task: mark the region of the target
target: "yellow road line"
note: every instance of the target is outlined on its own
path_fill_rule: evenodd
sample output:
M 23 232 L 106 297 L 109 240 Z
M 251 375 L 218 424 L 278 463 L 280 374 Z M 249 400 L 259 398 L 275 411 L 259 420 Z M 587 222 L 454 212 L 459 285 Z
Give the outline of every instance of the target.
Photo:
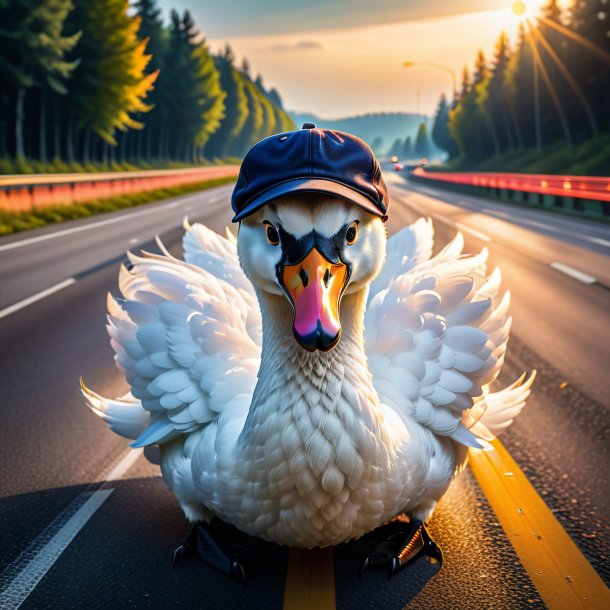
M 610 608 L 610 591 L 573 542 L 504 447 L 499 441 L 493 441 L 493 451 L 470 450 L 470 465 L 480 485 L 527 573 L 547 606 L 550 610 L 561 609 L 571 610 L 581 608 L 606 610 Z
M 335 610 L 335 592 L 333 554 L 332 548 L 305 550 L 295 548 L 290 550 L 284 595 L 284 610 Z

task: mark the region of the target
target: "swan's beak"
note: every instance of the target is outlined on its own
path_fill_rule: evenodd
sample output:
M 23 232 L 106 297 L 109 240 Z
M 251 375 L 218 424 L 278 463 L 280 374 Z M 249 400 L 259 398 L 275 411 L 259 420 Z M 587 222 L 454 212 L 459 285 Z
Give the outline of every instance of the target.
M 310 351 L 318 350 L 327 351 L 333 348 L 339 340 L 341 333 L 339 310 L 341 298 L 349 278 L 348 267 L 342 262 L 330 263 L 314 246 L 303 260 L 296 264 L 282 266 L 280 280 L 294 310 L 293 333 L 300 345 Z

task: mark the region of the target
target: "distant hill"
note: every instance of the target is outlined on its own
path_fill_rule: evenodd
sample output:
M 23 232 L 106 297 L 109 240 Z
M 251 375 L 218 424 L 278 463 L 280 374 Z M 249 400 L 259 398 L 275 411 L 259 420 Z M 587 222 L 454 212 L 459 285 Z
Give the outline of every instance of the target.
M 376 154 L 386 154 L 398 136 L 403 139 L 410 135 L 414 140 L 420 122 L 426 122 L 428 131 L 430 133 L 433 121 L 431 117 L 408 113 L 372 113 L 337 119 L 324 119 L 313 114 L 292 112 L 288 111 L 298 128 L 305 122 L 313 122 L 320 128 L 334 129 L 354 134 L 364 140 L 375 149 Z M 377 139 L 381 137 L 381 143 Z

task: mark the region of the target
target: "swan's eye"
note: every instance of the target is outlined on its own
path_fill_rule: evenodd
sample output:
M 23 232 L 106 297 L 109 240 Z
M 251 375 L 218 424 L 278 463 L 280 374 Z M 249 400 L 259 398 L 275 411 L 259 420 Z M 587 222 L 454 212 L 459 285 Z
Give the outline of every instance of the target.
M 346 241 L 348 245 L 353 245 L 356 241 L 358 233 L 358 221 L 354 221 L 347 230 L 346 235 Z
M 267 221 L 263 221 L 266 225 L 266 237 L 268 242 L 274 246 L 279 244 L 279 235 L 277 230 L 272 224 Z

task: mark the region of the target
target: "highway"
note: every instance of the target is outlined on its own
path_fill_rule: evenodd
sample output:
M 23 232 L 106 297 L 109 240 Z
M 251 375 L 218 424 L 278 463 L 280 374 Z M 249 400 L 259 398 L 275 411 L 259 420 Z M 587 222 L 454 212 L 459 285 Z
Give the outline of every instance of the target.
M 156 249 L 153 238 L 158 233 L 171 252 L 179 256 L 184 214 L 221 232 L 230 222 L 230 185 L 134 209 L 57 225 L 0 239 L 0 411 L 0 607 L 49 608 L 82 607 L 283 607 L 287 549 L 256 544 L 247 592 L 193 558 L 172 570 L 169 555 L 189 529 L 176 502 L 159 477 L 158 468 L 130 449 L 86 409 L 77 384 L 80 376 L 101 395 L 121 395 L 127 388 L 115 366 L 105 329 L 105 294 L 117 291 L 117 269 L 126 249 Z M 504 287 L 512 292 L 513 330 L 500 386 L 535 367 L 539 375 L 527 407 L 501 440 L 550 510 L 606 584 L 610 583 L 610 547 L 608 471 L 609 407 L 610 227 L 406 183 L 399 175 L 387 174 L 392 199 L 387 230 L 392 233 L 423 215 L 434 218 L 437 251 L 460 229 L 470 253 L 488 247 L 491 266 L 501 266 Z M 416 563 L 387 584 L 382 573 L 355 582 L 352 577 L 366 540 L 336 547 L 332 559 L 337 608 L 387 607 L 432 608 L 543 608 L 548 605 L 535 588 L 470 469 L 455 482 L 435 513 L 430 527 L 446 556 L 439 574 L 424 562 Z

